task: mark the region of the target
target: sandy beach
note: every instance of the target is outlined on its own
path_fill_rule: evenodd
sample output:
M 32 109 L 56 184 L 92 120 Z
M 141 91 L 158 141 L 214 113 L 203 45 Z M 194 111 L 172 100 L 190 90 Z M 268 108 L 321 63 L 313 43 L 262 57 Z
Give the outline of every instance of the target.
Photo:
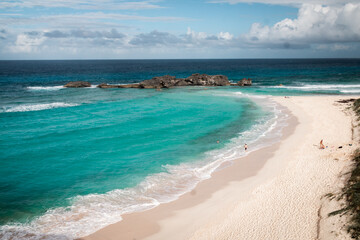
M 288 98 L 280 97 L 272 97 L 273 100 L 287 108 L 290 114 L 289 125 L 284 128 L 281 142 L 251 153 L 219 171 L 214 172 L 211 178 L 200 183 L 193 191 L 182 196 L 176 201 L 164 204 L 147 211 L 125 215 L 122 221 L 102 229 L 89 236 L 82 238 L 87 240 L 134 239 L 287 239 L 350 239 L 343 226 L 346 219 L 338 217 L 327 217 L 330 212 L 339 209 L 341 203 L 330 201 L 325 195 L 338 192 L 344 185 L 351 162 L 351 154 L 358 146 L 357 136 L 352 129 L 354 118 L 346 108 L 350 105 L 337 103 L 337 100 L 351 98 L 343 96 L 301 96 Z M 322 138 L 327 149 L 319 150 L 319 142 Z

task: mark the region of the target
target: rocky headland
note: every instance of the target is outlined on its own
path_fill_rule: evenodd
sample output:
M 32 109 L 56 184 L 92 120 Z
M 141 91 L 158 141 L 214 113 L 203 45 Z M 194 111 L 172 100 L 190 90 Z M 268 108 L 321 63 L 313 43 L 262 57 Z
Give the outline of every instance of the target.
M 102 83 L 97 86 L 99 88 L 145 88 L 149 89 L 154 88 L 158 89 L 161 88 L 169 88 L 181 86 L 231 86 L 252 86 L 252 80 L 244 78 L 240 81 L 236 83 L 230 83 L 227 76 L 221 75 L 214 75 L 200 74 L 196 73 L 186 78 L 177 78 L 174 76 L 167 75 L 153 78 L 148 80 L 145 80 L 139 83 L 130 84 L 114 85 L 110 85 L 106 83 Z M 89 87 L 92 85 L 88 82 L 79 81 L 77 82 L 70 82 L 63 87 L 70 87 L 74 88 L 85 87 Z

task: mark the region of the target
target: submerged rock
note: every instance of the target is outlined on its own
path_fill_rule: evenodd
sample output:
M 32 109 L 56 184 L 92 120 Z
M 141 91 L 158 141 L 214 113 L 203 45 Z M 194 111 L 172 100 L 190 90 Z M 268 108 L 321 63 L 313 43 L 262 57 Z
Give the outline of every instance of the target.
M 140 88 L 140 85 L 137 83 L 133 83 L 135 84 L 129 84 L 119 85 L 119 88 Z
M 64 85 L 64 87 L 71 88 L 76 88 L 91 87 L 91 83 L 84 81 L 73 81 L 75 82 L 70 82 Z
M 110 85 L 106 83 L 102 83 L 97 86 L 99 88 L 118 88 L 117 85 Z

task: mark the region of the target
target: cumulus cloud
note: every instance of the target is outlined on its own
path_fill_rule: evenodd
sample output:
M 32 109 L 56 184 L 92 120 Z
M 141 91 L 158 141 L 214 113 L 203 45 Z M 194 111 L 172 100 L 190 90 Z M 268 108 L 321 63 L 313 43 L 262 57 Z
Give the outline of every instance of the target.
M 139 34 L 132 38 L 129 42 L 130 45 L 137 46 L 159 46 L 172 47 L 176 46 L 186 48 L 199 47 L 201 48 L 221 46 L 228 44 L 232 44 L 233 37 L 234 36 L 227 32 L 221 32 L 215 35 L 202 32 L 196 32 L 188 28 L 187 33 L 185 34 L 176 35 L 166 32 L 153 31 L 149 33 L 145 33 Z
M 56 30 L 48 32 L 44 32 L 43 36 L 50 38 L 67 38 L 71 37 L 76 38 L 102 38 L 117 39 L 121 39 L 125 37 L 126 35 L 122 33 L 120 33 L 115 29 L 113 29 L 109 31 L 100 31 L 80 30 L 73 30 L 69 32 L 67 32 Z
M 214 1 L 209 1 L 209 3 L 225 3 L 229 4 L 248 3 L 261 3 L 266 4 L 281 5 L 300 6 L 304 4 L 318 4 L 329 5 L 344 4 L 344 0 L 212 0 Z M 356 3 L 359 1 L 357 0 L 347 0 L 346 3 Z
M 15 33 L 10 34 L 4 30 L 0 30 L 0 38 L 8 39 L 3 46 L 3 51 L 6 47 L 9 51 L 16 53 L 34 53 L 44 51 L 49 51 L 49 49 L 61 49 L 61 51 L 68 51 L 65 49 L 78 49 L 78 50 L 91 48 L 121 50 L 122 49 L 147 48 L 159 49 L 164 48 L 169 48 L 188 49 L 195 48 L 199 49 L 214 48 L 223 48 L 229 46 L 234 46 L 239 39 L 233 37 L 229 32 L 221 32 L 217 34 L 208 34 L 204 32 L 196 32 L 189 28 L 185 34 L 175 34 L 167 32 L 163 32 L 155 30 L 147 33 L 142 33 L 131 36 L 120 32 L 114 29 L 99 31 L 95 31 L 80 29 L 65 31 L 61 30 L 45 31 L 31 31 L 23 32 L 19 34 Z
M 298 17 L 295 19 L 285 19 L 272 26 L 263 26 L 258 23 L 254 23 L 248 33 L 243 36 L 243 41 L 251 46 L 266 47 L 291 48 L 302 48 L 310 46 L 312 44 L 328 44 L 356 42 L 360 41 L 360 13 L 360 3 L 355 4 L 349 3 L 342 6 L 338 5 L 334 6 L 329 6 L 305 4 L 299 9 Z
M 235 37 L 234 36 L 228 32 L 220 32 L 218 35 L 218 39 L 231 40 Z
M 19 33 L 11 31 L 11 32 L 4 29 L 0 30 L 0 37 L 1 43 L 0 52 L 25 53 L 45 53 L 49 51 L 69 51 L 70 49 L 74 52 L 76 49 L 81 50 L 81 49 L 98 48 L 104 49 L 105 48 L 111 49 L 124 47 L 127 36 L 124 34 L 119 32 L 115 29 L 100 31 L 81 30 L 81 29 L 70 31 L 62 31 L 58 30 L 48 31 L 31 31 Z
M 65 38 L 70 36 L 70 34 L 68 33 L 57 30 L 53 30 L 55 31 L 46 32 L 45 31 L 44 36 L 51 38 Z
M 6 38 L 6 33 L 7 33 L 5 29 L 1 29 L 0 32 L 0 40 L 5 40 Z
M 236 41 L 232 41 L 235 40 L 234 36 L 228 32 L 221 32 L 217 34 L 209 34 L 205 32 L 196 32 L 188 28 L 186 35 L 182 35 L 182 36 L 187 44 L 187 45 L 204 46 L 210 47 L 211 46 L 215 47 L 226 46 L 233 46 L 235 42 Z
M 19 53 L 38 53 L 38 55 L 58 52 L 80 54 L 87 54 L 90 50 L 99 53 L 143 52 L 150 51 L 156 53 L 160 52 L 177 51 L 181 54 L 186 51 L 199 53 L 198 57 L 215 52 L 232 52 L 242 49 L 251 49 L 251 51 L 262 51 L 276 49 L 304 49 L 308 47 L 308 51 L 339 52 L 350 52 L 353 48 L 358 50 L 360 45 L 360 3 L 348 1 L 344 4 L 338 0 L 328 0 L 324 6 L 320 0 L 220 0 L 216 2 L 236 3 L 241 2 L 258 2 L 271 4 L 292 5 L 299 5 L 298 16 L 292 19 L 287 18 L 272 25 L 253 24 L 248 32 L 237 36 L 228 32 L 209 33 L 202 31 L 195 31 L 190 28 L 181 34 L 168 31 L 144 31 L 135 25 L 129 26 L 120 25 L 126 22 L 134 21 L 151 22 L 185 21 L 191 23 L 193 19 L 168 16 L 142 16 L 134 14 L 122 14 L 112 11 L 82 11 L 78 14 L 41 15 L 37 16 L 22 14 L 0 14 L 0 24 L 5 29 L 0 29 L 0 53 L 8 52 Z M 50 1 L 41 0 L 15 1 L 7 1 L 0 2 L 0 9 L 11 3 L 23 3 L 22 7 L 34 7 L 46 4 L 56 6 L 64 5 L 74 2 L 75 5 L 86 2 L 93 6 L 97 4 L 114 2 L 114 0 L 72 0 Z M 155 4 L 155 1 L 145 1 L 150 4 Z M 144 2 L 131 2 L 135 4 L 144 4 Z M 125 4 L 124 0 L 116 3 Z
M 10 47 L 10 50 L 13 52 L 20 52 L 29 53 L 38 51 L 39 48 L 45 40 L 45 38 L 36 34 L 35 34 L 32 32 L 28 33 L 30 34 L 19 34 L 16 39 L 15 44 Z
M 178 37 L 177 36 L 166 32 L 153 31 L 149 33 L 142 33 L 137 35 L 132 39 L 128 42 L 132 45 L 137 46 L 156 46 L 163 45 L 161 46 L 168 45 L 174 45 L 182 42 L 182 39 Z

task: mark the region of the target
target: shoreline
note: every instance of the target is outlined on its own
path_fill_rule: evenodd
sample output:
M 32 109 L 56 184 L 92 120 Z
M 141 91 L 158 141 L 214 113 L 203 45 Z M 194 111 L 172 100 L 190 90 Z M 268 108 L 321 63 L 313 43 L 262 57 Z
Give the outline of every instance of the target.
M 319 213 L 319 204 L 321 208 L 321 198 L 331 189 L 338 189 L 343 181 L 339 181 L 339 174 L 350 165 L 343 161 L 329 162 L 329 152 L 331 151 L 330 157 L 334 157 L 333 149 L 320 150 L 311 145 L 318 143 L 319 139 L 313 140 L 314 133 L 319 124 L 318 120 L 321 116 L 312 114 L 317 110 L 321 112 L 321 107 L 325 107 L 325 111 L 337 117 L 336 124 L 343 123 L 345 117 L 346 125 L 344 131 L 339 134 L 335 131 L 321 133 L 326 142 L 347 139 L 351 136 L 351 118 L 347 116 L 337 107 L 332 103 L 336 100 L 344 99 L 344 96 L 304 96 L 287 99 L 280 97 L 270 97 L 280 104 L 286 107 L 291 113 L 288 126 L 283 129 L 283 135 L 280 142 L 273 145 L 250 153 L 241 159 L 233 161 L 232 165 L 212 174 L 212 177 L 199 183 L 194 190 L 181 196 L 175 201 L 162 204 L 155 208 L 142 212 L 128 214 L 124 215 L 122 221 L 108 226 L 88 236 L 81 238 L 85 240 L 106 239 L 222 239 L 245 237 L 260 240 L 260 236 L 269 239 L 285 238 L 290 239 L 313 239 L 322 235 L 331 237 L 331 231 L 325 228 L 319 229 Z M 307 165 L 311 165 L 319 157 L 323 158 L 315 173 L 323 176 L 317 180 L 327 181 L 325 183 L 315 180 L 313 175 L 309 176 L 312 169 L 308 169 Z M 299 168 L 299 163 L 288 157 L 302 158 L 303 154 L 316 158 Z M 296 204 L 291 195 L 295 186 L 300 193 L 296 192 L 301 209 L 296 209 Z M 299 175 L 291 176 L 290 171 L 299 171 L 304 173 L 304 178 Z M 278 202 L 280 196 L 293 206 L 287 206 Z M 324 163 L 332 171 L 321 174 Z M 269 206 L 274 207 L 277 201 L 279 210 L 276 214 L 274 209 L 260 206 Z M 316 185 L 315 193 L 308 192 L 311 185 Z M 304 108 L 306 104 L 314 109 L 307 113 Z M 294 180 L 300 180 L 300 186 L 294 185 Z M 264 198 L 270 193 L 276 194 L 268 199 Z M 276 183 L 277 181 L 285 186 L 283 190 Z M 305 192 L 301 192 L 301 185 L 306 185 Z M 307 191 L 312 198 L 303 196 Z M 310 145 L 311 150 L 307 155 L 306 150 Z M 305 153 L 299 155 L 298 152 L 305 149 Z M 241 217 L 232 215 L 236 211 Z M 279 222 L 285 226 L 275 226 Z M 336 126 L 330 130 L 335 130 L 340 126 Z M 289 221 L 282 221 L 285 216 Z M 265 222 L 271 225 L 263 225 Z M 295 210 L 293 214 L 290 210 Z
M 167 203 L 163 203 L 156 207 L 145 211 L 126 214 L 122 216 L 123 220 L 114 224 L 108 226 L 99 230 L 94 233 L 78 239 L 90 240 L 95 239 L 143 239 L 158 233 L 161 227 L 159 222 L 175 215 L 179 211 L 203 204 L 219 191 L 227 187 L 234 188 L 230 185 L 234 182 L 242 184 L 242 191 L 237 193 L 237 195 L 227 200 L 227 203 L 239 198 L 246 200 L 249 196 L 251 191 L 259 184 L 259 180 L 255 178 L 258 173 L 265 165 L 268 159 L 273 156 L 280 146 L 281 142 L 291 136 L 299 123 L 296 117 L 291 114 L 288 109 L 285 109 L 283 114 L 289 115 L 287 122 L 288 125 L 282 128 L 282 135 L 278 142 L 254 151 L 245 156 L 238 159 L 222 163 L 212 174 L 210 178 L 202 181 L 191 191 L 182 195 L 177 199 Z M 270 169 L 267 169 L 265 178 L 260 181 L 262 183 L 267 179 L 275 176 L 275 173 L 270 173 Z M 181 237 L 175 237 L 170 233 L 166 238 L 177 239 L 185 239 Z M 226 193 L 221 193 L 215 198 L 220 198 L 224 194 L 228 195 L 232 192 L 228 190 Z M 141 226 L 141 232 L 139 232 L 138 226 Z M 186 226 L 180 228 L 189 227 L 192 223 Z M 283 169 L 277 169 L 278 172 Z M 213 209 L 212 213 L 216 213 Z M 255 164 L 253 159 L 256 159 Z

